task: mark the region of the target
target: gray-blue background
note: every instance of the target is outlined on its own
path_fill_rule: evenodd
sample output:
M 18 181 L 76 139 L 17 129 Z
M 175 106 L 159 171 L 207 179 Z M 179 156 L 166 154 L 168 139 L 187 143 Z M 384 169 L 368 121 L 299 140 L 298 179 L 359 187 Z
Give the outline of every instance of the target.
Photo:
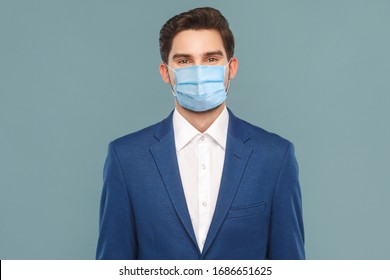
M 69 1 L 30 1 L 0 0 L 0 259 L 94 259 L 98 230 L 98 211 L 102 180 L 102 169 L 109 141 L 154 123 L 167 116 L 174 106 L 169 88 L 161 80 L 158 70 L 159 63 L 158 34 L 163 23 L 173 15 L 194 7 L 209 5 L 220 9 L 228 19 L 236 38 L 236 55 L 240 63 L 238 75 L 231 85 L 228 106 L 239 116 L 257 125 L 286 137 L 295 143 L 303 194 L 307 258 L 312 259 L 390 259 L 389 187 L 390 129 L 390 1 L 348 1 L 344 0 L 322 1 L 163 1 Z

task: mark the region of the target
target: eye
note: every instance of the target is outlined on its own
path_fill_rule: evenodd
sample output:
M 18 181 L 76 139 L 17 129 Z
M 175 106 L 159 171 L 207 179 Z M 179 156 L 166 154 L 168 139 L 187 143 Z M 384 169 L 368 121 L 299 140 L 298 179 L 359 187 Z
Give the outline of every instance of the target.
M 215 57 L 211 57 L 207 58 L 207 60 L 208 63 L 213 63 L 218 62 L 218 59 Z
M 188 64 L 189 62 L 189 60 L 187 59 L 181 59 L 176 63 L 181 64 Z

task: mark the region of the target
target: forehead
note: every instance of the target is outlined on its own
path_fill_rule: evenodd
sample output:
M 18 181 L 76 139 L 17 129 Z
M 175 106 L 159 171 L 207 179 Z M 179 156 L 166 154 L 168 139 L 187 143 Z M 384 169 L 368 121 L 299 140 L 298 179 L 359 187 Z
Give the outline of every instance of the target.
M 187 54 L 196 57 L 201 56 L 205 53 L 209 52 L 220 51 L 226 56 L 226 54 L 221 35 L 217 30 L 206 29 L 198 30 L 191 30 L 180 31 L 174 38 L 172 43 L 172 47 L 169 56 L 169 58 L 176 54 Z

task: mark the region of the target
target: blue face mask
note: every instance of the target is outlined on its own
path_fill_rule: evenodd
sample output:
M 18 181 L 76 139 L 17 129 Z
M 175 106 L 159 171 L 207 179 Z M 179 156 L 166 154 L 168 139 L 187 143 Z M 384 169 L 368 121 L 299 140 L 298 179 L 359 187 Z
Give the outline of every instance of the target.
M 225 66 L 192 66 L 172 69 L 168 65 L 166 66 L 175 73 L 175 85 L 173 89 L 174 94 L 179 104 L 183 107 L 192 111 L 200 112 L 212 109 L 218 106 L 224 102 L 227 94 L 227 90 L 224 85 L 225 71 L 230 62 Z

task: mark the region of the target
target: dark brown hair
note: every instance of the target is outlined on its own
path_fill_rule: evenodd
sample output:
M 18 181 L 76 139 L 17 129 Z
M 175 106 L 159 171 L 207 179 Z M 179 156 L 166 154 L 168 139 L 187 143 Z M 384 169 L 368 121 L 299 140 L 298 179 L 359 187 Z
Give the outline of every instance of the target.
M 220 34 L 227 54 L 227 58 L 230 59 L 234 53 L 234 37 L 229 27 L 228 21 L 226 19 L 218 10 L 210 7 L 191 9 L 190 11 L 181 13 L 168 20 L 163 26 L 160 31 L 159 44 L 161 57 L 164 63 L 168 63 L 168 57 L 172 47 L 172 43 L 175 36 L 182 31 L 191 29 L 195 30 L 206 29 L 210 29 L 217 30 Z

